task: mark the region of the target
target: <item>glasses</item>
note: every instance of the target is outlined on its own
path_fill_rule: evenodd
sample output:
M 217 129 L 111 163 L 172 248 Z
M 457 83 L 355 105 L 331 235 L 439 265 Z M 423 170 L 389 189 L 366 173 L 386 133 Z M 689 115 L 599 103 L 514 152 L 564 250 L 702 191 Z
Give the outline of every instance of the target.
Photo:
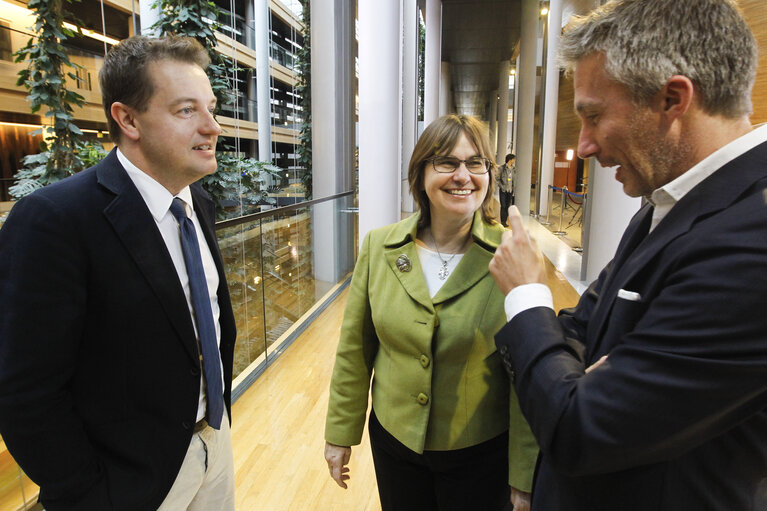
M 487 173 L 489 169 L 489 160 L 479 157 L 473 157 L 463 160 L 449 156 L 437 156 L 424 160 L 432 163 L 434 170 L 439 173 L 452 173 L 463 163 L 470 173 L 479 175 Z

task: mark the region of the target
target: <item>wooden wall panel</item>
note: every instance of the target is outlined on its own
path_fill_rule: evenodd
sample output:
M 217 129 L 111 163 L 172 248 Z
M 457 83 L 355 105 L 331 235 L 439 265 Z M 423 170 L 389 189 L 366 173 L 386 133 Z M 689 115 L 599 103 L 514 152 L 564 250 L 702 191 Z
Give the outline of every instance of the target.
M 566 77 L 561 72 L 560 79 L 558 109 L 556 151 L 566 151 L 571 148 L 576 151 L 580 128 L 580 121 L 575 112 L 573 106 L 573 97 L 574 93 L 572 77 Z
M 755 35 L 759 46 L 759 54 L 760 56 L 757 77 L 753 92 L 754 113 L 752 117 L 752 123 L 756 124 L 767 122 L 767 5 L 764 0 L 740 0 L 740 4 L 746 19 Z

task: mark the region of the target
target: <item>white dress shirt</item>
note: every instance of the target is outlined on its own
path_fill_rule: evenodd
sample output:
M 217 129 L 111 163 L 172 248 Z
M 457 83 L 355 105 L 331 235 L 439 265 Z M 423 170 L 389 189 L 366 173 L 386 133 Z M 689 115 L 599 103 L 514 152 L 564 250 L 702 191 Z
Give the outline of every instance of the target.
M 180 239 L 178 222 L 170 211 L 170 205 L 175 197 L 161 184 L 130 162 L 118 148 L 116 152 L 119 161 L 138 190 L 153 217 L 167 248 L 174 265 L 184 292 L 199 346 L 199 337 L 191 297 L 191 291 Z M 200 248 L 202 261 L 206 278 L 216 332 L 217 343 L 220 345 L 221 334 L 219 320 L 220 311 L 217 296 L 219 281 L 217 268 L 193 206 L 191 191 L 187 185 L 175 196 L 183 200 L 187 214 L 194 224 Z M 206 399 L 204 378 L 201 378 L 201 384 L 197 415 L 198 422 L 206 415 Z
M 653 216 L 650 231 L 658 225 L 678 201 L 698 184 L 731 161 L 759 145 L 767 141 L 767 124 L 758 127 L 722 147 L 702 160 L 680 176 L 663 186 L 655 190 L 648 199 L 654 206 Z M 543 306 L 553 309 L 553 298 L 550 290 L 547 285 L 535 283 L 519 286 L 513 289 L 507 294 L 504 304 L 508 321 L 521 312 L 534 307 Z

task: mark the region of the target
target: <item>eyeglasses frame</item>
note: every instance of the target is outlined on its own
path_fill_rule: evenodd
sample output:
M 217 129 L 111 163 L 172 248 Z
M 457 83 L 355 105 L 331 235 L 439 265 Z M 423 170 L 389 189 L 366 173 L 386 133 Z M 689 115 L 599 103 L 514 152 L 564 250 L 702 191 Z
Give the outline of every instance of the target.
M 475 175 L 482 175 L 486 174 L 491 170 L 492 166 L 492 161 L 486 158 L 482 157 L 479 158 L 485 163 L 485 168 L 484 172 L 473 172 L 469 170 L 467 164 L 466 166 L 467 161 L 477 157 L 473 157 L 466 159 L 460 159 L 445 155 L 439 155 L 428 158 L 423 161 L 425 162 L 431 162 L 433 170 L 438 173 L 445 174 L 450 174 L 456 172 L 462 163 L 469 173 Z M 453 158 L 458 161 L 458 165 L 452 171 L 446 172 L 437 170 L 435 162 L 436 158 Z

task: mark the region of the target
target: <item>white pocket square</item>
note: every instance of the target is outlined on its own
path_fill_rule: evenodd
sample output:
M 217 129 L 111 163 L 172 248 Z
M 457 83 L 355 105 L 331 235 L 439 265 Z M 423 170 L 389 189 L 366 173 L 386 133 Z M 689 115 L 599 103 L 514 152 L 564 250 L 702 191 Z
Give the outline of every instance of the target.
M 638 292 L 628 291 L 624 289 L 620 289 L 618 292 L 617 297 L 623 299 L 630 301 L 641 301 L 641 296 Z

